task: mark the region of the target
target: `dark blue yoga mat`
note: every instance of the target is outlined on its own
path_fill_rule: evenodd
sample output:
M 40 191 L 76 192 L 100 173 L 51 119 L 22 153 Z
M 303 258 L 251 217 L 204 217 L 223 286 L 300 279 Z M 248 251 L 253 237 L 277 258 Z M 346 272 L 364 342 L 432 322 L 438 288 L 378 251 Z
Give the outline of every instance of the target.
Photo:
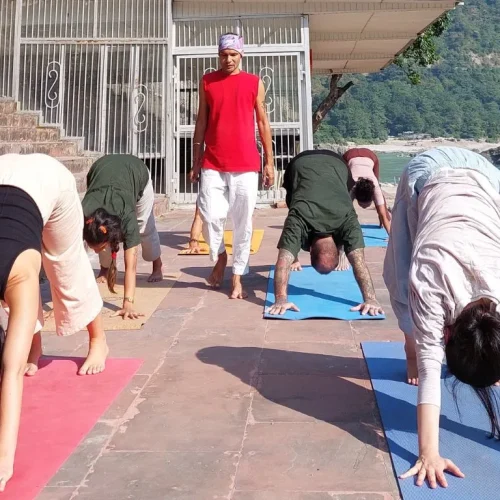
M 361 225 L 362 230 L 364 237 L 365 247 L 387 247 L 387 241 L 388 235 L 385 228 L 381 228 L 377 225 Z
M 280 316 L 269 315 L 265 310 L 274 303 L 274 265 L 269 275 L 267 295 L 264 313 L 264 317 L 274 319 L 297 320 L 312 318 L 326 318 L 346 320 L 386 319 L 384 315 L 372 316 L 367 315 L 363 316 L 358 312 L 351 312 L 350 308 L 356 306 L 362 302 L 362 295 L 353 274 L 353 270 L 333 272 L 327 275 L 318 274 L 311 266 L 304 266 L 302 272 L 291 272 L 288 288 L 288 299 L 299 308 L 300 312 L 287 311 L 284 315 Z
M 414 478 L 398 480 L 402 496 L 406 500 L 428 499 L 437 500 L 487 500 L 500 498 L 500 442 L 488 438 L 489 424 L 486 414 L 474 392 L 469 387 L 461 385 L 457 393 L 461 419 L 451 393 L 453 378 L 442 382 L 442 400 L 440 434 L 440 455 L 451 460 L 465 473 L 466 478 L 458 478 L 447 473 L 448 488 L 437 487 L 434 491 L 426 484 L 421 487 L 416 487 Z M 406 363 L 403 343 L 395 342 L 363 342 L 362 347 L 368 367 L 377 403 L 395 471 L 396 477 L 405 472 L 416 462 L 418 452 L 416 409 L 417 387 L 408 385 L 405 381 L 406 375 Z

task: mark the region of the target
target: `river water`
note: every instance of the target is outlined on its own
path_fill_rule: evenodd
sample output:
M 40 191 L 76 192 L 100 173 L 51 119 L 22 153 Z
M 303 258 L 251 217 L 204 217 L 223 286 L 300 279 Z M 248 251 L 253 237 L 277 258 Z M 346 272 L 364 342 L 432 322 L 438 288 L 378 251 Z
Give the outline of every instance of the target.
M 399 153 L 376 153 L 380 161 L 380 182 L 387 183 L 397 183 L 404 168 L 412 158 L 409 156 L 403 156 Z

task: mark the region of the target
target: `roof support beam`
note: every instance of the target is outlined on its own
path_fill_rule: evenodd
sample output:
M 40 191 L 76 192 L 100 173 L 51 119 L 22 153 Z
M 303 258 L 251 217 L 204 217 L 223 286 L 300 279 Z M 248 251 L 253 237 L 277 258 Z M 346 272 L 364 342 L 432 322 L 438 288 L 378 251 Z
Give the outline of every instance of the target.
M 362 66 L 354 68 L 346 68 L 324 69 L 313 69 L 313 75 L 321 76 L 322 75 L 326 76 L 336 74 L 365 74 L 377 72 L 385 68 L 375 67 L 365 67 Z
M 390 59 L 394 58 L 394 54 L 381 53 L 361 54 L 346 54 L 324 53 L 320 53 L 318 54 L 314 54 L 313 59 L 315 61 L 328 61 L 351 60 L 349 61 L 358 60 L 373 60 Z
M 391 12 L 435 10 L 447 11 L 454 8 L 457 2 L 453 0 L 385 2 L 359 2 L 355 1 L 345 2 L 327 2 L 329 1 L 305 3 L 279 1 L 275 2 L 252 2 L 248 1 L 233 3 L 208 1 L 204 2 L 182 1 L 175 0 L 173 7 L 174 19 L 200 18 L 201 14 L 205 18 L 213 18 L 232 17 L 244 15 L 248 16 L 269 15 L 302 15 L 313 14 L 374 12 Z M 202 10 L 198 7 L 202 4 Z
M 362 41 L 367 40 L 367 41 L 390 40 L 406 40 L 415 38 L 418 33 L 388 32 L 383 32 L 361 33 L 357 32 L 347 33 L 321 32 L 310 32 L 310 42 L 347 41 Z

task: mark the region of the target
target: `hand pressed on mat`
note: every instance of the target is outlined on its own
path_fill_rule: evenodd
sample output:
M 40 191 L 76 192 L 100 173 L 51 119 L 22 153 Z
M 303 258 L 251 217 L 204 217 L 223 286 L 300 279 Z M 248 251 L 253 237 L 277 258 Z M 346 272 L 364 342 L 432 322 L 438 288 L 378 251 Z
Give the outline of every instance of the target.
M 292 302 L 288 302 L 286 297 L 278 298 L 275 303 L 266 310 L 267 313 L 273 315 L 281 315 L 285 314 L 287 310 L 298 312 L 300 311 L 298 307 Z
M 382 308 L 376 299 L 369 299 L 371 300 L 366 300 L 362 303 L 350 309 L 352 311 L 360 311 L 363 316 L 367 314 L 371 316 L 375 316 L 379 314 L 385 314 Z
M 129 319 L 139 319 L 137 318 L 142 317 L 145 315 L 142 313 L 136 312 L 132 303 L 126 300 L 124 300 L 122 309 L 118 310 L 110 316 L 113 317 L 121 316 L 124 320 Z
M 399 477 L 401 479 L 405 479 L 417 475 L 416 486 L 422 486 L 427 478 L 430 488 L 435 488 L 439 485 L 445 488 L 449 486 L 448 485 L 444 472 L 447 471 L 456 476 L 464 479 L 465 476 L 458 467 L 451 460 L 443 458 L 438 453 L 427 456 L 421 455 L 413 467 Z

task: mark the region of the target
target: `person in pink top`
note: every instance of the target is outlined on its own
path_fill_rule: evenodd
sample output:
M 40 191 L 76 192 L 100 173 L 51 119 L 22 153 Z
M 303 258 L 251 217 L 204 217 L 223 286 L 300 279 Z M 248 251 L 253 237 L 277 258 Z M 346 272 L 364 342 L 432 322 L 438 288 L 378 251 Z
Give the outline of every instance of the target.
M 349 186 L 352 199 L 356 199 L 362 208 L 368 208 L 373 201 L 379 217 L 380 223 L 390 235 L 391 217 L 386 204 L 385 198 L 380 187 L 379 180 L 379 160 L 376 154 L 368 148 L 351 148 L 342 156 L 348 165 L 354 185 Z
M 259 176 L 261 161 L 256 142 L 255 129 L 257 125 L 265 155 L 263 175 L 263 186 L 270 187 L 274 182 L 274 163 L 271 131 L 266 112 L 264 85 L 258 76 L 241 71 L 241 61 L 244 53 L 242 36 L 228 32 L 219 39 L 219 55 L 220 69 L 203 76 L 199 86 L 199 107 L 194 137 L 193 167 L 190 173 L 191 183 L 200 180 L 200 190 L 197 204 L 203 224 L 203 235 L 210 248 L 210 257 L 215 266 L 207 281 L 210 286 L 217 288 L 221 286 L 227 262 L 227 255 L 224 243 L 224 230 L 228 214 L 233 220 L 233 277 L 230 298 L 237 299 L 246 298 L 241 279 L 248 271 L 251 241 L 253 231 L 252 218 L 257 200 Z

